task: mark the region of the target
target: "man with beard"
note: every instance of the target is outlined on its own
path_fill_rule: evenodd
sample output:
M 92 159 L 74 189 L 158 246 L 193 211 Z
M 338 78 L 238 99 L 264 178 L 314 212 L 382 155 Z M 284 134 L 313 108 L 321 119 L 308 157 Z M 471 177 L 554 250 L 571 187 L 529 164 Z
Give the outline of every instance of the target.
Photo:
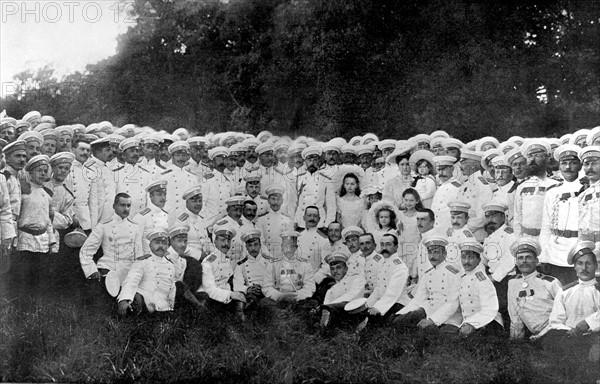
M 588 360 L 597 363 L 600 357 L 600 292 L 597 288 L 598 284 L 595 278 L 595 273 L 598 268 L 598 262 L 594 250 L 594 243 L 587 241 L 576 243 L 574 248 L 568 253 L 568 263 L 574 266 L 578 279 L 572 283 L 564 286 L 562 291 L 559 291 L 554 301 L 554 305 L 550 315 L 548 327 L 540 333 L 542 344 L 545 348 L 560 354 L 568 353 L 573 354 L 578 351 L 588 353 Z
M 579 222 L 578 240 L 582 241 L 591 241 L 595 243 L 596 257 L 600 252 L 600 150 L 597 145 L 584 148 L 581 152 L 579 156 L 583 165 L 584 172 L 589 181 L 589 187 L 579 194 Z
M 374 237 L 371 233 L 364 233 L 359 238 L 359 245 L 362 257 L 364 257 L 365 296 L 366 298 L 372 293 L 377 282 L 377 276 L 380 266 L 384 259 L 379 253 L 375 252 L 376 248 Z
M 407 282 L 409 275 L 408 267 L 402 261 L 398 252 L 398 240 L 396 236 L 391 234 L 386 234 L 382 236 L 381 245 L 381 254 L 384 259 L 378 271 L 377 280 L 374 290 L 367 300 L 366 305 L 368 316 L 365 320 L 358 325 L 357 332 L 363 331 L 369 320 L 381 324 L 387 321 L 398 311 L 403 307 L 400 301 L 405 291 Z
M 282 257 L 281 238 L 281 233 L 292 230 L 293 226 L 292 220 L 281 212 L 282 205 L 283 201 L 284 189 L 278 186 L 271 186 L 266 189 L 267 199 L 269 206 L 269 210 L 267 214 L 261 217 L 256 220 L 256 228 L 261 231 L 264 241 L 263 247 L 268 248 L 268 252 L 263 249 L 263 254 L 270 254 L 276 261 Z M 301 255 L 301 257 L 307 258 L 307 256 Z
M 497 188 L 492 195 L 492 199 L 498 201 L 502 201 L 507 205 L 508 209 L 506 213 L 506 223 L 511 226 L 514 214 L 515 181 L 513 176 L 512 169 L 504 155 L 500 155 L 495 157 L 490 161 L 494 169 L 494 177 Z
M 205 302 L 209 299 L 211 304 L 224 304 L 230 309 L 235 310 L 237 317 L 242 320 L 245 319 L 243 311 L 246 300 L 245 295 L 241 292 L 237 291 L 233 291 L 229 283 L 234 273 L 233 263 L 227 256 L 231 248 L 231 239 L 236 236 L 235 230 L 227 225 L 220 225 L 216 224 L 213 231 L 215 248 L 211 254 L 202 261 L 202 285 L 195 294 L 201 303 Z
M 188 165 L 186 165 L 186 169 L 195 175 L 199 181 L 200 181 L 213 172 L 210 164 L 210 160 L 208 156 L 208 148 L 207 150 L 208 141 L 205 137 L 197 136 L 186 139 L 190 146 L 190 159 Z
M 421 329 L 431 329 L 441 327 L 443 332 L 454 333 L 456 329 L 461 323 L 461 315 L 459 307 L 459 294 L 461 283 L 461 275 L 458 269 L 446 262 L 446 247 L 448 243 L 444 237 L 431 235 L 424 240 L 424 244 L 427 248 L 429 261 L 432 266 L 421 278 L 416 290 L 413 294 L 414 298 L 403 308 L 397 312 L 397 316 L 394 320 L 394 325 L 402 327 L 417 327 Z
M 554 157 L 558 162 L 563 181 L 548 188 L 546 192 L 543 209 L 541 230 L 539 240 L 542 251 L 539 259 L 542 264 L 542 271 L 547 274 L 558 278 L 562 284 L 567 284 L 576 278 L 574 271 L 567 263 L 566 256 L 577 242 L 578 230 L 578 201 L 577 197 L 581 188 L 581 183 L 578 181 L 582 163 L 579 159 L 580 146 L 565 144 L 555 150 Z
M 503 317 L 505 326 L 509 324 L 507 297 L 508 282 L 510 278 L 508 275 L 514 275 L 514 258 L 510 251 L 510 247 L 517 239 L 512 228 L 507 225 L 506 220 L 506 213 L 508 208 L 503 201 L 493 200 L 483 207 L 485 214 L 486 222 L 485 229 L 488 235 L 483 244 L 483 251 L 481 254 L 481 260 L 485 266 L 489 274 L 489 278 L 492 282 L 496 290 L 499 304 L 499 310 Z
M 306 164 L 306 172 L 299 172 L 296 183 L 297 197 L 297 204 L 291 204 L 296 207 L 294 218 L 294 224 L 303 229 L 304 220 L 303 216 L 307 207 L 312 206 L 317 207 L 320 220 L 316 226 L 320 228 L 327 227 L 331 222 L 335 220 L 336 206 L 335 192 L 330 178 L 322 173 L 318 167 L 321 150 L 319 146 L 312 146 L 306 148 L 301 152 Z M 293 195 L 290 200 L 294 197 Z
M 521 146 L 521 152 L 527 159 L 526 174 L 528 178 L 517 187 L 515 198 L 515 213 L 513 226 L 516 235 L 520 237 L 525 236 L 530 236 L 538 239 L 540 235 L 546 190 L 559 182 L 547 177 L 547 171 L 548 155 L 550 151 L 549 146 L 544 139 L 532 139 Z
M 258 159 L 258 155 L 256 151 L 257 146 L 261 144 L 261 141 L 255 138 L 248 138 L 241 143 L 246 147 L 246 161 L 244 165 L 245 172 L 252 172 L 258 170 L 259 166 Z

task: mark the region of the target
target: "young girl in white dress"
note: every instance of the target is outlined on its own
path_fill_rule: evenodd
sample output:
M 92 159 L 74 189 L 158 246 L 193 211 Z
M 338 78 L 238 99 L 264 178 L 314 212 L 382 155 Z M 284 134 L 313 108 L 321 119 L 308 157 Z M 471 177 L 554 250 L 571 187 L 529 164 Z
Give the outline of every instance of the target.
M 422 208 L 418 192 L 412 188 L 408 188 L 403 193 L 403 198 L 405 210 L 400 212 L 399 217 L 401 223 L 399 240 L 400 245 L 399 250 L 401 257 L 409 268 L 410 275 L 410 279 L 417 280 L 417 265 L 418 247 L 421 240 L 421 235 L 418 229 L 416 216 L 418 210 Z
M 413 153 L 410 159 L 411 165 L 413 165 L 417 175 L 412 183 L 412 187 L 419 193 L 423 207 L 430 208 L 433 197 L 437 188 L 435 177 L 435 171 L 433 167 L 433 154 L 429 151 L 420 150 Z
M 353 173 L 349 173 L 344 176 L 339 196 L 336 196 L 337 204 L 337 221 L 341 223 L 343 228 L 346 228 L 350 226 L 356 226 L 363 227 L 362 223 L 363 213 L 366 209 L 364 200 L 358 196 L 361 194 L 358 177 Z
M 380 243 L 384 234 L 392 234 L 398 237 L 398 222 L 399 212 L 395 205 L 395 203 L 387 200 L 383 200 L 374 204 L 373 204 L 367 217 L 368 218 L 365 229 L 369 232 L 372 233 L 377 246 L 376 250 L 378 253 L 381 249 Z

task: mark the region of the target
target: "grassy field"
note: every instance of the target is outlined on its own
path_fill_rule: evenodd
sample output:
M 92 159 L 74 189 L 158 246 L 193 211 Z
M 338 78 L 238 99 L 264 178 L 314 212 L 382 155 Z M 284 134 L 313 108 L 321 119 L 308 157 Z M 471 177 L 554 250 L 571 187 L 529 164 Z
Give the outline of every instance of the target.
M 321 335 L 308 317 L 285 311 L 275 318 L 267 312 L 258 312 L 250 315 L 246 323 L 238 323 L 231 314 L 196 314 L 188 311 L 123 318 L 103 307 L 85 305 L 79 287 L 66 289 L 49 285 L 34 292 L 24 292 L 22 297 L 9 299 L 4 288 L 0 300 L 0 369 L 2 381 L 21 382 L 129 382 L 312 383 L 365 382 L 382 383 L 564 383 L 583 382 L 594 383 L 600 378 L 598 367 L 586 362 L 585 358 L 570 357 L 554 360 L 530 343 L 509 341 L 496 338 L 464 341 L 414 332 L 406 333 L 392 329 L 369 327 L 358 337 L 349 329 L 338 329 Z

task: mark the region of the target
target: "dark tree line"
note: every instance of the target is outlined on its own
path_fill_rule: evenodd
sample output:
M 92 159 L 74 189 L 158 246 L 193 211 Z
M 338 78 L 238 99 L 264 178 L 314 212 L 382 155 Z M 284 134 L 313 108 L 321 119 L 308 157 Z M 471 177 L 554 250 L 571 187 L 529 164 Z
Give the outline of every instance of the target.
M 554 135 L 600 124 L 600 1 L 566 0 L 543 2 L 519 1 L 277 0 L 192 1 L 137 0 L 134 7 L 137 24 L 119 37 L 117 54 L 60 81 L 53 80 L 51 68 L 19 74 L 16 79 L 37 79 L 42 89 L 2 100 L 1 108 L 18 117 L 33 109 L 56 116 L 60 124 L 109 120 L 118 126 L 129 122 L 170 130 L 181 126 L 204 131 L 241 130 L 254 133 L 264 129 L 295 135 L 301 134 L 324 138 L 341 135 L 347 138 L 370 131 L 389 137 L 403 137 L 442 128 L 466 141 L 488 134 L 504 139 L 512 135 Z

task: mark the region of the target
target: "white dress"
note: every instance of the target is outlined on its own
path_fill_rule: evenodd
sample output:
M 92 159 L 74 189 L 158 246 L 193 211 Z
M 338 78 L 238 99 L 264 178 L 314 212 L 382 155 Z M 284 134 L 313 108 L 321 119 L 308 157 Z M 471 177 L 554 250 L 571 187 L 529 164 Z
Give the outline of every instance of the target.
M 337 211 L 341 216 L 341 223 L 343 228 L 351 226 L 363 226 L 362 222 L 363 214 L 365 210 L 364 204 L 364 200 L 356 196 L 355 199 L 349 199 L 345 197 L 347 196 L 342 197 L 336 196 L 337 202 Z

